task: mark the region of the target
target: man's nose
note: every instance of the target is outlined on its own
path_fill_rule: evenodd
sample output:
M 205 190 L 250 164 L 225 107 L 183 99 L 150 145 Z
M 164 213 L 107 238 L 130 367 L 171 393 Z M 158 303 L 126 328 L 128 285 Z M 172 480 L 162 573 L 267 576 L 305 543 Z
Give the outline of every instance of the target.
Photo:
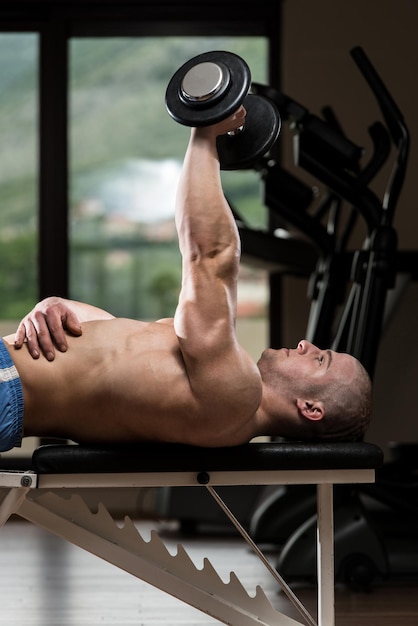
M 313 349 L 315 349 L 315 347 L 312 343 L 305 339 L 304 339 L 300 341 L 299 342 L 297 348 L 298 353 L 303 354 L 305 354 L 309 352 Z

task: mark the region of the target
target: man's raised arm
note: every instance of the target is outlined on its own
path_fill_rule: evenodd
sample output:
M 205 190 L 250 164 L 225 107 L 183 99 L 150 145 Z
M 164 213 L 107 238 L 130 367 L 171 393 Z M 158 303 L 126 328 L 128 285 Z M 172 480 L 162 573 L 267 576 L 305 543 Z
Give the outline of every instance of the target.
M 216 137 L 243 125 L 246 111 L 242 107 L 233 116 L 211 127 L 192 129 L 177 193 L 176 222 L 183 263 L 182 287 L 174 320 L 174 326 L 182 353 L 190 384 L 200 415 L 211 419 L 217 433 L 213 432 L 214 441 L 236 441 L 242 436 L 244 440 L 248 434 L 244 426 L 253 416 L 259 405 L 261 394 L 260 374 L 254 362 L 240 346 L 236 336 L 237 285 L 241 251 L 239 233 L 229 205 L 223 193 L 219 160 L 216 145 Z M 199 423 L 203 429 L 206 421 L 203 417 Z M 205 432 L 206 442 L 209 434 Z
M 182 260 L 182 286 L 177 310 L 175 316 L 175 330 L 182 346 L 188 355 L 201 354 L 206 338 L 208 346 L 213 346 L 213 333 L 222 332 L 224 341 L 232 338 L 236 314 L 236 299 L 237 279 L 240 257 L 240 241 L 236 224 L 222 189 L 219 161 L 215 138 L 244 124 L 245 111 L 242 106 L 236 113 L 217 125 L 192 129 L 184 161 L 176 198 L 176 223 Z

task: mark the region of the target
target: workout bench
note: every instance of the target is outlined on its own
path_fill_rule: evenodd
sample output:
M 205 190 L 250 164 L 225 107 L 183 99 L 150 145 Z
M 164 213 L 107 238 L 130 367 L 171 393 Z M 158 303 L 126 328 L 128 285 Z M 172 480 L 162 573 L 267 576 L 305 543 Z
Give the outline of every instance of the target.
M 63 444 L 42 446 L 35 450 L 28 470 L 0 470 L 0 527 L 15 514 L 59 536 L 223 622 L 235 626 L 288 626 L 300 624 L 331 626 L 335 625 L 333 529 L 333 484 L 373 483 L 375 471 L 383 462 L 383 452 L 376 446 L 365 442 L 320 444 L 277 442 L 264 443 L 252 442 L 246 445 L 230 448 L 200 448 L 174 444 L 141 444 L 106 448 Z M 249 595 L 232 571 L 229 583 L 224 583 L 207 559 L 202 569 L 196 568 L 181 545 L 174 557 L 169 552 L 155 531 L 148 542 L 143 539 L 131 520 L 127 516 L 122 529 L 101 503 L 96 513 L 90 510 L 83 499 L 83 488 L 118 489 L 122 487 L 138 488 L 163 486 L 193 486 L 206 488 L 225 512 L 298 610 L 304 621 L 299 622 L 275 610 L 260 587 L 254 596 Z M 318 622 L 311 616 L 218 495 L 214 487 L 229 485 L 285 485 L 290 484 L 311 484 L 317 486 Z

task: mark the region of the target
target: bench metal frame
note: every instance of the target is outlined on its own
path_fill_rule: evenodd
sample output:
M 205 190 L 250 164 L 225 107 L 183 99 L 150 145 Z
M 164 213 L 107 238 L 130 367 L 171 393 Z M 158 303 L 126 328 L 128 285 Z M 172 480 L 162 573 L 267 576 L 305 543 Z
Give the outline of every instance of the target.
M 39 473 L 35 471 L 0 471 L 0 486 L 3 498 L 0 504 L 0 527 L 15 514 L 89 552 L 223 622 L 235 626 L 289 626 L 306 623 L 310 626 L 335 626 L 333 495 L 333 485 L 342 484 L 373 483 L 375 479 L 374 467 L 339 469 L 270 469 L 255 467 L 251 469 L 218 469 L 166 471 L 149 470 L 112 472 L 107 471 L 72 473 L 66 468 L 63 473 Z M 100 504 L 97 512 L 92 512 L 83 499 L 83 491 L 87 488 L 104 488 L 108 489 L 186 486 L 207 489 L 270 572 L 299 612 L 303 621 L 298 621 L 275 610 L 261 588 L 257 588 L 256 596 L 250 596 L 233 571 L 229 582 L 223 582 L 207 558 L 203 569 L 197 569 L 181 545 L 174 557 L 154 530 L 149 541 L 144 540 L 130 518 L 126 516 L 123 528 L 117 524 L 104 505 Z M 316 484 L 317 494 L 317 622 L 308 612 L 231 512 L 216 491 L 216 486 L 237 485 L 297 485 Z

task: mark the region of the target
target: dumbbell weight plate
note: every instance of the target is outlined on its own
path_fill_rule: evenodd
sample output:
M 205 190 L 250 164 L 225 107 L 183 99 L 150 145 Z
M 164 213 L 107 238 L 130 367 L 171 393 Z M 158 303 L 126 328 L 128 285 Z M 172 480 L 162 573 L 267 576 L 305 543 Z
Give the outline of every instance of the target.
M 217 146 L 221 169 L 226 170 L 252 169 L 256 164 L 270 149 L 276 141 L 280 132 L 281 122 L 279 113 L 274 104 L 265 98 L 254 94 L 248 94 L 243 102 L 246 112 L 245 124 L 242 131 L 232 135 L 222 135 L 217 138 Z
M 237 110 L 248 93 L 251 82 L 251 76 L 249 68 L 245 61 L 234 53 L 223 51 L 214 51 L 201 54 L 191 59 L 178 69 L 170 80 L 166 92 L 165 100 L 167 111 L 175 121 L 186 126 L 195 127 L 212 125 L 228 117 Z

